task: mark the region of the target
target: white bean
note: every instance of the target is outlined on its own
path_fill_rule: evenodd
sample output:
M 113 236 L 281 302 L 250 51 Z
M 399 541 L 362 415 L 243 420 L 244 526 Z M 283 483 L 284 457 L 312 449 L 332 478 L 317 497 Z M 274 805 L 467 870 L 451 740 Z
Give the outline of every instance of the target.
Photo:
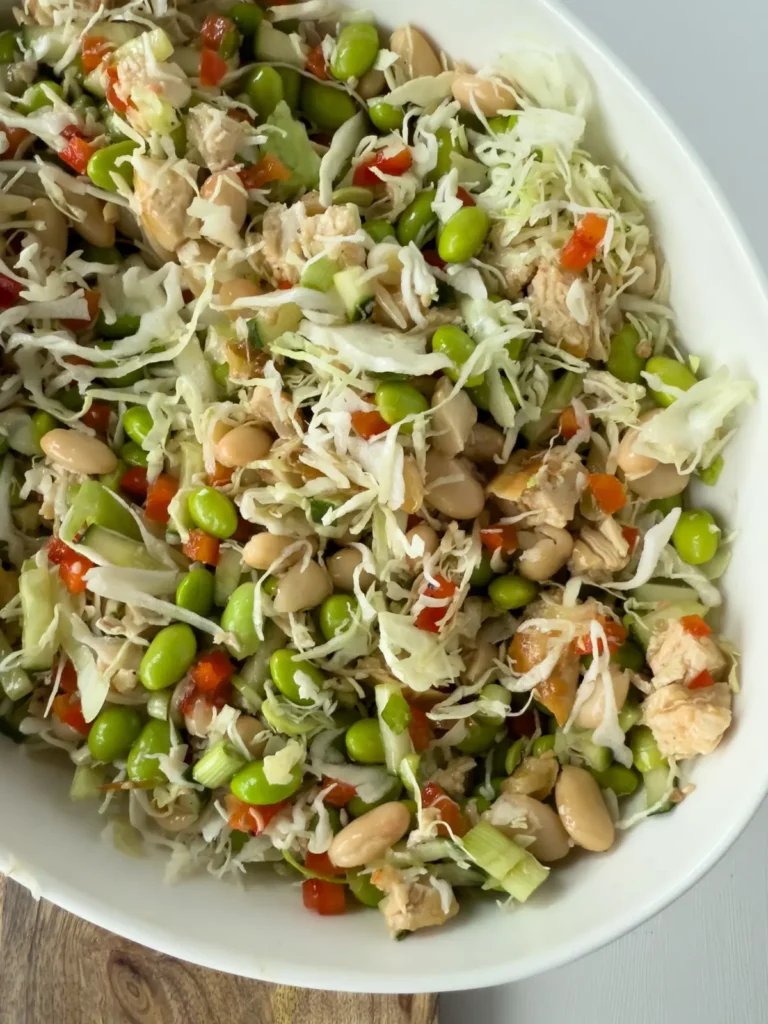
M 677 472 L 674 466 L 670 464 L 660 464 L 651 473 L 638 479 L 628 481 L 628 488 L 644 500 L 653 500 L 676 496 L 684 491 L 690 478 Z
M 543 524 L 537 531 L 521 531 L 519 535 L 520 543 L 525 549 L 521 554 L 518 561 L 518 572 L 529 580 L 542 581 L 549 579 L 565 565 L 572 552 L 574 543 L 571 534 L 566 530 Z
M 591 684 L 592 692 L 580 707 L 574 723 L 580 728 L 594 730 L 600 725 L 604 714 L 605 702 L 604 684 L 601 676 L 587 686 Z M 610 671 L 616 709 L 621 711 L 627 698 L 629 687 L 629 672 L 621 671 L 616 665 L 610 665 Z
M 463 454 L 473 462 L 491 462 L 502 453 L 504 442 L 504 435 L 500 430 L 482 423 L 475 423 L 463 450 Z
M 357 89 L 358 95 L 364 99 L 370 99 L 381 94 L 385 90 L 386 80 L 382 71 L 371 69 L 362 76 L 358 82 Z
M 200 190 L 201 197 L 208 200 L 219 206 L 228 210 L 235 230 L 239 232 L 245 221 L 247 210 L 247 194 L 235 170 L 216 171 L 205 181 Z
M 243 561 L 249 566 L 258 570 L 266 570 L 290 546 L 297 543 L 300 538 L 293 536 L 276 535 L 266 531 L 256 534 L 249 539 L 242 552 Z M 301 546 L 281 564 L 281 568 L 286 569 L 300 561 L 305 555 L 307 550 L 306 546 Z M 318 545 L 317 538 L 306 538 L 311 543 L 313 552 L 317 550 Z
M 233 321 L 243 317 L 250 317 L 253 311 L 246 308 L 239 307 L 228 309 L 236 300 L 245 297 L 257 296 L 262 294 L 262 289 L 255 281 L 244 278 L 235 278 L 222 284 L 216 296 L 216 305 L 225 309 L 229 319 Z
M 244 423 L 227 432 L 215 445 L 215 459 L 224 466 L 230 468 L 244 467 L 255 461 L 266 458 L 271 448 L 273 440 L 272 436 L 261 428 L 253 424 Z
M 242 714 L 238 717 L 235 727 L 239 737 L 253 758 L 262 757 L 268 736 L 265 725 L 257 718 L 251 715 Z
M 117 467 L 117 459 L 113 451 L 102 441 L 73 429 L 57 428 L 45 434 L 41 441 L 41 446 L 45 454 L 52 460 L 71 472 L 84 475 L 103 474 L 112 472 Z
M 458 74 L 454 80 L 452 86 L 453 96 L 460 104 L 463 109 L 473 113 L 476 107 L 487 117 L 496 115 L 501 110 L 509 110 L 517 108 L 517 102 L 514 92 L 510 86 L 499 79 L 491 79 L 471 74 Z
M 573 841 L 582 848 L 595 852 L 607 851 L 615 842 L 615 832 L 613 822 L 597 782 L 585 769 L 567 764 L 562 769 L 555 788 L 555 800 L 560 820 Z
M 327 559 L 326 566 L 334 587 L 339 590 L 352 593 L 354 589 L 354 572 L 361 563 L 363 559 L 361 552 L 355 548 L 345 547 Z M 370 573 L 364 570 L 360 574 L 360 585 L 364 591 L 375 581 L 375 577 Z
M 410 545 L 417 537 L 423 542 L 424 548 L 423 553 L 417 556 L 409 557 L 407 561 L 409 568 L 414 571 L 420 567 L 423 562 L 424 556 L 433 554 L 439 548 L 440 540 L 438 533 L 427 523 L 423 522 L 406 533 L 406 538 Z
M 351 822 L 335 836 L 328 851 L 331 862 L 337 867 L 346 868 L 361 867 L 379 860 L 408 831 L 410 823 L 410 813 L 402 802 L 390 802 L 377 807 Z
M 68 228 L 66 219 L 48 198 L 38 198 L 31 203 L 25 214 L 25 219 L 32 222 L 37 222 L 38 226 L 34 232 L 42 249 L 50 250 L 59 263 L 63 260 L 67 252 Z
M 437 76 L 442 72 L 443 68 L 433 48 L 420 32 L 409 25 L 405 25 L 394 31 L 390 39 L 389 49 L 398 55 L 410 78 L 429 77 Z
M 99 247 L 110 247 L 114 245 L 116 235 L 114 223 L 106 221 L 104 215 L 104 204 L 93 196 L 67 193 L 67 202 L 73 207 L 81 211 L 84 215 L 83 220 L 73 219 L 72 224 L 75 231 L 88 242 Z
M 426 461 L 427 483 L 427 501 L 439 512 L 453 519 L 459 520 L 472 519 L 478 516 L 484 508 L 485 498 L 483 488 L 464 460 L 450 458 L 433 450 L 427 453 Z
M 544 863 L 550 863 L 561 859 L 567 855 L 571 848 L 567 833 L 554 810 L 540 801 L 522 794 L 503 794 L 484 816 L 489 822 L 511 837 L 520 835 L 533 837 L 534 841 L 527 849 L 539 860 Z M 526 825 L 510 825 L 505 822 L 517 820 L 524 817 Z
M 327 571 L 314 561 L 310 561 L 305 570 L 301 563 L 294 565 L 280 580 L 274 602 L 275 611 L 279 614 L 288 614 L 316 607 L 332 593 L 333 587 Z

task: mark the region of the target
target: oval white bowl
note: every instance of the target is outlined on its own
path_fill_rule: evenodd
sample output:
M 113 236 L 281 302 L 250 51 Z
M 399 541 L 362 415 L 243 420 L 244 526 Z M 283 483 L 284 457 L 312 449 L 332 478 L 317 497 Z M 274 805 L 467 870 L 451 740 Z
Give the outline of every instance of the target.
M 670 903 L 715 863 L 744 827 L 768 789 L 768 761 L 764 755 L 768 697 L 763 668 L 768 661 L 768 634 L 759 597 L 768 544 L 766 476 L 758 459 L 768 448 L 768 427 L 762 403 L 750 410 L 717 489 L 705 497 L 738 532 L 727 580 L 726 633 L 743 649 L 743 692 L 736 702 L 735 725 L 719 750 L 694 768 L 695 793 L 671 814 L 652 819 L 625 835 L 610 854 L 580 857 L 555 872 L 533 901 L 511 913 L 500 913 L 493 901 L 469 903 L 450 925 L 393 943 L 377 913 L 363 912 L 322 919 L 303 910 L 300 890 L 276 879 L 251 885 L 244 891 L 205 875 L 166 888 L 159 859 L 129 859 L 98 839 L 102 824 L 93 805 L 72 805 L 67 796 L 70 772 L 49 762 L 33 761 L 11 743 L 0 739 L 0 868 L 65 909 L 147 946 L 202 965 L 268 981 L 310 987 L 372 992 L 446 991 L 510 982 L 565 963 L 621 935 Z M 651 201 L 658 241 L 672 268 L 673 301 L 682 338 L 710 370 L 723 362 L 762 385 L 768 381 L 768 308 L 761 275 L 719 193 L 675 127 L 609 53 L 559 9 L 538 0 L 419 0 L 415 22 L 455 57 L 482 64 L 517 34 L 529 34 L 578 56 L 594 81 L 600 127 L 612 152 Z M 364 3 L 392 27 L 415 17 L 414 4 L 408 0 Z

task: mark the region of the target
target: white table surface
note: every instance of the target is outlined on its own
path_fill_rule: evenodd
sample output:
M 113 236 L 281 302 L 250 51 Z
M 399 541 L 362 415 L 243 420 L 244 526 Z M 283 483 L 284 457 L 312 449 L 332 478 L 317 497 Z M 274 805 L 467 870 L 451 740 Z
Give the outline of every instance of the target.
M 763 1024 L 768 1018 L 768 803 L 764 806 L 734 847 L 698 885 L 647 924 L 601 950 L 570 965 L 522 983 L 476 992 L 446 995 L 441 1000 L 440 1024 L 552 1024 L 556 1022 L 603 1024 Z M 768 25 L 768 0 L 561 0 L 627 64 L 666 108 L 717 178 L 764 265 L 768 268 L 768 205 L 765 201 L 768 161 L 768 63 L 765 54 Z M 509 3 L 511 24 L 515 3 Z

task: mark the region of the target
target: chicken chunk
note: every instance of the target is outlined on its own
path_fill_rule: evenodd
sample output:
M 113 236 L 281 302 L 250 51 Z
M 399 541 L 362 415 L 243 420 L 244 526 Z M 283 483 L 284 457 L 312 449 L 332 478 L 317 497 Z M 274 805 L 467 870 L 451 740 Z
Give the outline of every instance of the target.
M 540 263 L 528 291 L 534 317 L 541 325 L 546 341 L 580 358 L 606 359 L 607 353 L 601 338 L 596 296 L 593 286 L 585 277 L 566 270 L 554 263 Z
M 313 257 L 323 254 L 337 261 L 343 266 L 362 265 L 365 261 L 365 248 L 360 243 L 349 239 L 361 230 L 359 210 L 352 204 L 333 206 L 319 214 L 309 215 L 304 203 L 296 203 L 289 208 L 283 204 L 271 204 L 264 215 L 262 229 L 264 246 L 261 254 L 269 273 L 277 280 L 298 284 L 304 264 Z
M 371 882 L 388 895 L 378 904 L 392 935 L 407 931 L 414 931 L 427 927 L 441 925 L 458 913 L 458 904 L 452 893 L 449 908 L 444 911 L 441 893 L 426 880 L 408 881 L 403 873 L 390 866 L 386 866 L 372 873 Z
M 536 273 L 538 257 L 534 246 L 529 243 L 512 247 L 506 245 L 504 241 L 505 223 L 500 220 L 493 225 L 489 238 L 489 242 L 480 259 L 500 271 L 503 276 L 505 284 L 504 291 L 508 298 L 519 298 L 522 292 L 530 283 Z
M 467 756 L 462 756 L 450 760 L 444 769 L 439 769 L 432 774 L 429 781 L 442 787 L 451 797 L 460 798 L 465 797 L 469 775 L 474 769 L 476 762 L 474 758 Z
M 186 241 L 198 235 L 198 222 L 187 215 L 187 209 L 195 195 L 195 188 L 182 171 L 195 169 L 185 162 L 172 167 L 160 160 L 140 156 L 134 158 L 134 189 L 140 212 L 140 221 L 148 237 L 162 249 L 172 253 Z
M 652 635 L 647 648 L 647 660 L 653 673 L 653 687 L 657 689 L 677 682 L 688 684 L 703 671 L 708 671 L 716 681 L 724 679 L 727 667 L 727 659 L 714 641 L 708 636 L 695 636 L 687 632 L 680 620 L 671 620 L 664 629 Z
M 611 517 L 607 517 L 597 528 L 584 526 L 581 530 L 579 538 L 575 542 L 569 563 L 569 568 L 574 575 L 584 575 L 597 582 L 602 582 L 610 579 L 612 575 L 626 567 L 630 559 L 631 549 L 622 532 L 620 525 Z
M 525 453 L 517 453 L 488 486 L 487 491 L 489 495 L 507 503 L 503 507 L 505 514 L 532 513 L 525 521 L 525 525 L 531 527 L 547 525 L 562 529 L 571 521 L 586 480 L 582 464 L 577 454 L 555 447 L 545 454 L 528 458 Z
M 702 689 L 690 690 L 678 683 L 672 683 L 655 691 L 643 703 L 643 721 L 650 727 L 661 753 L 666 757 L 683 759 L 702 754 L 708 754 L 715 750 L 731 721 L 731 693 L 727 683 L 718 683 Z
M 223 169 L 235 162 L 235 156 L 245 141 L 247 129 L 245 123 L 234 119 L 218 108 L 206 103 L 201 103 L 189 110 L 187 118 L 187 126 L 188 140 L 195 153 L 206 167 L 215 172 Z

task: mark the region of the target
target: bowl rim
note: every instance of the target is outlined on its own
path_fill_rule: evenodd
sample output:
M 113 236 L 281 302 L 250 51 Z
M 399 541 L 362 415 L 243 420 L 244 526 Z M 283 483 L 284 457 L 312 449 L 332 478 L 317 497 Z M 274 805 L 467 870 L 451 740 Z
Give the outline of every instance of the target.
M 285 958 L 275 959 L 261 954 L 253 972 L 231 963 L 226 950 L 210 945 L 194 934 L 186 935 L 184 958 L 201 966 L 272 984 L 300 986 L 319 990 L 385 994 L 447 992 L 503 985 L 535 976 L 581 958 L 630 932 L 676 901 L 717 864 L 753 818 L 768 792 L 768 761 L 749 799 L 742 803 L 730 822 L 692 868 L 680 877 L 661 881 L 642 909 L 586 930 L 581 937 L 540 952 L 520 955 L 506 963 L 463 969 L 454 962 L 446 972 L 428 971 L 407 979 L 405 988 L 399 975 L 372 975 L 361 967 L 328 969 L 305 964 L 289 965 Z M 706 192 L 741 259 L 742 269 L 749 272 L 751 289 L 760 296 L 768 323 L 768 277 L 727 198 L 685 133 L 681 131 L 664 106 L 617 55 L 558 0 L 534 0 L 556 22 L 561 22 L 586 50 L 601 58 L 614 74 L 623 80 L 679 152 Z M 21 883 L 34 894 L 93 924 L 164 954 L 180 959 L 174 937 L 163 929 L 147 926 L 89 895 L 86 891 L 42 870 L 32 879 L 6 850 L 0 850 L 0 864 L 8 878 Z

